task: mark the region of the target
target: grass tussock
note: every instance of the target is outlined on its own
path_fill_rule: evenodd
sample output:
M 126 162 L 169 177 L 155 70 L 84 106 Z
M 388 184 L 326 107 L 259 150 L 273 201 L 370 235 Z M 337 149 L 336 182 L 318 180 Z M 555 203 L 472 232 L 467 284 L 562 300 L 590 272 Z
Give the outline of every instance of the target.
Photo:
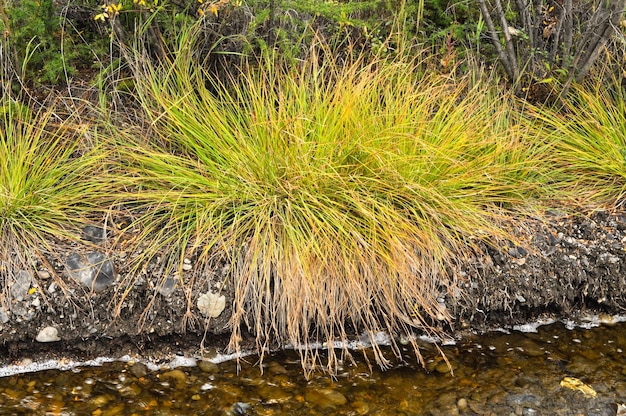
M 551 140 L 554 146 L 549 155 L 550 162 L 554 168 L 554 181 L 559 193 L 559 198 L 573 201 L 576 205 L 591 206 L 619 206 L 623 204 L 626 193 L 626 92 L 618 80 L 606 83 L 599 77 L 583 85 L 576 85 L 566 99 L 562 110 L 538 109 L 533 115 L 532 128 L 536 129 Z
M 389 58 L 336 62 L 323 43 L 315 45 L 297 66 L 268 54 L 253 64 L 231 71 L 232 79 L 219 81 L 207 73 L 192 51 L 194 32 L 185 33 L 167 59 L 156 64 L 140 46 L 129 54 L 136 96 L 146 115 L 130 122 L 150 124 L 121 129 L 104 117 L 89 126 L 76 113 L 62 120 L 52 111 L 34 111 L 12 99 L 6 88 L 0 101 L 0 274 L 3 283 L 0 302 L 5 309 L 11 298 L 10 287 L 20 270 L 33 270 L 55 254 L 53 240 L 74 239 L 83 224 L 130 217 L 129 233 L 119 232 L 118 246 L 133 252 L 124 266 L 123 280 L 117 288 L 118 308 L 147 266 L 159 262 L 158 277 L 178 275 L 188 303 L 185 318 L 195 318 L 195 306 L 219 255 L 231 267 L 222 288 L 232 293 L 231 346 L 237 351 L 245 332 L 253 332 L 260 353 L 270 346 L 289 343 L 299 349 L 306 368 L 323 363 L 331 372 L 337 369 L 338 355 L 331 347 L 323 361 L 315 345 L 342 345 L 354 332 L 367 335 L 379 364 L 386 365 L 375 336 L 381 331 L 413 340 L 414 332 L 438 335 L 452 315 L 439 300 L 453 302 L 458 293 L 455 265 L 482 243 L 492 244 L 498 239 L 516 239 L 499 225 L 539 201 L 621 205 L 626 191 L 626 102 L 623 89 L 603 87 L 601 82 L 574 87 L 563 109 L 529 107 L 490 85 L 480 76 L 454 79 L 425 70 L 429 63 L 407 58 L 400 52 Z M 194 273 L 181 273 L 185 258 L 194 258 Z
M 3 96 L 0 103 L 0 204 L 0 272 L 4 278 L 2 299 L 6 301 L 14 277 L 22 270 L 30 272 L 36 269 L 37 262 L 42 260 L 47 267 L 46 259 L 56 255 L 53 248 L 55 239 L 75 239 L 81 224 L 85 224 L 88 218 L 102 212 L 101 197 L 111 191 L 100 180 L 105 153 L 92 143 L 88 145 L 81 139 L 86 130 L 68 119 L 60 122 L 52 110 L 35 111 L 7 96 Z
M 319 356 L 307 346 L 346 340 L 350 332 L 367 332 L 377 352 L 375 334 L 379 331 L 410 335 L 416 328 L 434 334 L 438 323 L 452 318 L 437 300 L 453 286 L 455 277 L 446 272 L 453 259 L 470 250 L 475 239 L 504 234 L 496 225 L 504 207 L 521 206 L 529 195 L 535 194 L 542 177 L 537 149 L 522 140 L 516 129 L 515 112 L 509 97 L 495 97 L 483 85 L 471 88 L 464 82 L 453 83 L 439 76 L 419 76 L 421 63 L 398 59 L 335 65 L 331 59 L 319 60 L 315 50 L 298 68 L 286 67 L 273 57 L 265 58 L 260 68 L 243 67 L 240 77 L 225 86 L 203 71 L 187 47 L 174 52 L 172 60 L 155 65 L 138 51 L 134 60 L 139 96 L 158 137 L 154 142 L 136 141 L 128 147 L 128 170 L 137 182 L 131 197 L 146 214 L 139 218 L 148 256 L 166 247 L 179 265 L 187 247 L 199 254 L 199 261 L 206 261 L 215 249 L 230 253 L 231 281 L 235 290 L 232 345 L 237 350 L 242 332 L 249 328 L 256 336 L 260 351 L 274 342 L 290 343 L 301 349 L 304 362 L 315 364 Z M 329 348 L 328 368 L 336 368 L 337 358 Z

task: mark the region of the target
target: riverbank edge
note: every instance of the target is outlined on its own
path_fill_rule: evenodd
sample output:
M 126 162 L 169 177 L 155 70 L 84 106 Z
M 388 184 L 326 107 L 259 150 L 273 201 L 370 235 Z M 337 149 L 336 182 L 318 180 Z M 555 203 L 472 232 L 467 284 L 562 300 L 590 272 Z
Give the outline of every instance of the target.
M 484 245 L 481 251 L 457 264 L 457 286 L 441 294 L 441 303 L 454 318 L 450 323 L 440 322 L 441 329 L 452 337 L 471 331 L 479 332 L 497 328 L 509 328 L 548 316 L 555 319 L 571 319 L 587 313 L 620 314 L 626 309 L 626 212 L 622 210 L 597 210 L 588 214 L 570 215 L 554 212 L 543 219 L 524 218 L 510 223 L 518 241 Z M 0 327 L 0 365 L 18 363 L 24 360 L 63 359 L 87 360 L 98 357 L 142 356 L 157 362 L 181 355 L 197 355 L 200 351 L 209 356 L 226 350 L 230 338 L 229 321 L 232 294 L 227 286 L 220 288 L 228 306 L 218 317 L 210 320 L 207 328 L 202 316 L 187 299 L 189 293 L 179 288 L 155 293 L 155 288 L 140 279 L 120 304 L 115 287 L 99 292 L 52 290 L 54 283 L 40 280 L 34 281 L 27 295 L 4 306 L 6 317 Z M 240 347 L 245 350 L 254 350 L 254 336 L 244 336 Z M 45 342 L 41 342 L 41 332 L 52 327 L 57 333 Z M 208 286 L 219 287 L 222 278 L 217 270 Z M 117 270 L 123 270 L 123 265 L 116 264 Z

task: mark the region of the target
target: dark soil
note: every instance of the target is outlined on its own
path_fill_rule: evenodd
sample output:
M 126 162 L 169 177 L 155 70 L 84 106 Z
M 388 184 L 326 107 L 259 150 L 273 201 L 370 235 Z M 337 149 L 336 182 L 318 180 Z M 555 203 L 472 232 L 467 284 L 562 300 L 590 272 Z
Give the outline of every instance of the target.
M 447 330 L 453 335 L 469 330 L 481 331 L 500 326 L 506 327 L 530 321 L 546 315 L 556 318 L 571 318 L 586 312 L 616 314 L 624 311 L 626 303 L 626 212 L 599 211 L 588 215 L 568 216 L 553 212 L 548 221 L 526 218 L 511 224 L 520 240 L 516 243 L 484 245 L 483 251 L 458 265 L 459 287 L 445 297 L 446 308 L 455 316 Z M 225 350 L 230 336 L 228 318 L 233 297 L 228 286 L 220 286 L 226 265 L 217 261 L 213 270 L 191 270 L 187 273 L 202 274 L 202 278 L 193 278 L 195 294 L 220 287 L 227 299 L 225 311 L 217 318 L 207 322 L 195 308 L 196 297 L 189 303 L 188 292 L 177 286 L 171 293 L 157 293 L 155 288 L 162 279 L 155 278 L 148 268 L 130 289 L 123 294 L 118 283 L 100 292 L 88 292 L 70 279 L 61 264 L 50 264 L 61 277 L 40 277 L 33 279 L 33 289 L 21 300 L 5 300 L 2 306 L 6 322 L 0 324 L 0 365 L 17 362 L 22 359 L 63 358 L 87 359 L 99 356 L 119 357 L 136 354 L 158 361 L 179 354 L 197 353 L 202 345 L 208 351 Z M 40 330 L 51 326 L 58 330 L 59 342 L 42 343 L 35 340 Z M 111 256 L 120 275 L 125 274 L 124 256 Z M 243 340 L 243 348 L 254 347 L 251 337 Z M 64 254 L 78 248 L 64 247 Z

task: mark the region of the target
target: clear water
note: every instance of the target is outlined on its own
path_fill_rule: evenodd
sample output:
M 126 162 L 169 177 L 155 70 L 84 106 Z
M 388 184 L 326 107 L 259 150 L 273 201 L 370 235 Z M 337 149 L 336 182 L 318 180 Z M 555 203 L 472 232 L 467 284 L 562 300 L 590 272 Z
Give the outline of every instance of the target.
M 0 378 L 0 414 L 9 415 L 457 415 L 613 415 L 624 410 L 622 405 L 626 400 L 626 323 L 603 325 L 588 329 L 555 323 L 539 327 L 535 333 L 516 331 L 494 333 L 466 338 L 444 349 L 454 371 L 453 376 L 432 346 L 425 344 L 426 370 L 417 364 L 407 348 L 405 362 L 399 362 L 390 370 L 369 369 L 360 352 L 354 352 L 355 363 L 345 362 L 335 380 L 321 372 L 308 380 L 304 378 L 299 358 L 292 352 L 274 354 L 266 358 L 262 374 L 254 356 L 245 358 L 239 370 L 233 361 L 218 364 L 203 362 L 196 366 L 154 370 L 129 362 L 110 362 L 94 367 L 80 367 L 69 370 L 48 370 Z

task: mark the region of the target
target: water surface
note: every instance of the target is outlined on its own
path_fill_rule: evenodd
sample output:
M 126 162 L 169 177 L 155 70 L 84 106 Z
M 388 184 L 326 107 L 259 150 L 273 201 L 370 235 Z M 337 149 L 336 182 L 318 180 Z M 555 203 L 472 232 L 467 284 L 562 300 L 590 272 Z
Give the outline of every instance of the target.
M 371 372 L 360 352 L 354 352 L 355 363 L 345 361 L 335 380 L 320 372 L 308 380 L 303 377 L 300 361 L 294 352 L 275 353 L 266 358 L 262 374 L 254 356 L 243 359 L 240 370 L 233 361 L 218 364 L 198 361 L 196 366 L 153 370 L 141 363 L 111 362 L 95 367 L 78 367 L 71 370 L 48 370 L 0 378 L 0 414 L 9 415 L 457 415 L 615 415 L 626 401 L 626 322 L 586 329 L 579 327 L 569 329 L 565 323 L 553 323 L 529 333 L 515 330 L 468 337 L 452 345 L 443 347 L 454 371 L 454 376 L 432 345 L 424 344 L 425 369 L 415 362 L 407 346 L 405 362 L 397 362 L 392 369 L 384 371 L 374 368 Z

